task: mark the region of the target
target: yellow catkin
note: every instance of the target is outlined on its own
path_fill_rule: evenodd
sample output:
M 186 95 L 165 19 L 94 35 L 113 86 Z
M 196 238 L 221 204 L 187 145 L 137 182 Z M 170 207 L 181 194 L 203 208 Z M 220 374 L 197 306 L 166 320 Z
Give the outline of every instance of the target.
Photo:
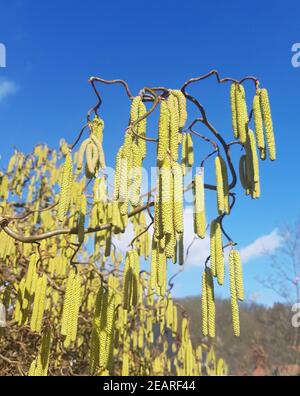
M 101 169 L 105 169 L 106 165 L 105 164 L 105 157 L 103 149 L 102 144 L 98 138 L 93 132 L 90 136 L 96 148 L 97 154 L 95 152 L 95 159 L 94 161 L 95 171 L 100 167 Z
M 96 170 L 95 167 L 96 167 L 96 163 L 98 159 L 98 154 L 97 149 L 95 145 L 92 141 L 93 140 L 89 139 L 89 142 L 86 148 L 86 164 L 89 174 L 94 175 Z
M 244 89 L 242 85 L 237 85 L 236 88 L 236 106 L 237 120 L 237 124 L 238 132 L 241 143 L 245 143 L 246 141 L 246 137 L 248 121 L 247 107 L 245 97 L 245 93 Z
M 146 132 L 147 118 L 145 117 L 138 123 L 137 128 L 138 135 L 144 137 L 146 136 Z M 141 154 L 143 160 L 146 156 L 146 140 L 142 138 L 138 139 L 138 144 Z M 146 115 L 147 111 L 145 104 L 141 101 L 139 102 L 138 109 L 138 114 L 139 118 Z
M 160 108 L 159 124 L 158 131 L 158 138 L 157 155 L 157 159 L 158 163 L 162 163 L 164 160 L 166 156 L 169 145 L 169 111 L 167 103 L 164 99 L 161 103 Z
M 234 137 L 237 139 L 239 137 L 237 124 L 237 120 L 236 101 L 236 83 L 232 83 L 230 89 L 230 101 L 232 117 L 232 127 L 234 135 Z
M 176 244 L 177 242 L 175 232 L 171 232 L 173 233 L 167 234 L 165 236 L 165 253 L 166 257 L 172 259 L 174 265 L 175 264 L 176 264 L 177 257 Z
M 73 342 L 76 340 L 78 323 L 78 319 L 79 311 L 81 303 L 81 281 L 80 274 L 81 273 L 77 272 L 74 277 L 72 287 L 72 305 L 71 316 L 70 331 L 68 328 L 68 332 L 67 336 L 69 336 L 71 341 Z
M 106 307 L 104 307 L 104 300 L 106 297 L 106 291 L 102 284 L 97 293 L 95 301 L 95 306 L 93 323 L 93 327 L 91 335 L 90 346 L 90 360 L 89 364 L 90 374 L 94 374 L 94 373 L 99 365 L 99 346 L 100 348 L 99 329 L 102 322 L 102 318 L 106 313 Z M 105 311 L 103 316 L 102 312 Z
M 269 157 L 272 161 L 276 159 L 276 150 L 274 134 L 270 106 L 269 101 L 268 94 L 267 90 L 264 88 L 259 90 L 259 95 L 264 125 L 265 129 L 266 139 Z
M 62 176 L 60 188 L 60 194 L 57 217 L 59 221 L 62 222 L 64 221 L 66 213 L 67 213 L 69 206 L 71 193 L 72 183 L 72 156 L 70 152 L 68 152 L 66 156 L 65 161 L 62 172 Z
M 47 329 L 44 333 L 43 335 L 39 356 L 38 358 L 37 369 L 40 369 L 41 375 L 42 376 L 47 376 L 50 355 L 51 341 L 51 330 Z
M 253 105 L 252 110 L 253 108 L 253 113 L 255 129 L 257 146 L 260 150 L 264 150 L 265 148 L 265 141 L 263 127 L 263 121 L 260 104 L 260 100 L 259 95 L 255 95 L 253 99 Z
M 158 248 L 157 263 L 157 294 L 163 297 L 166 291 L 167 273 L 167 265 L 166 256 L 163 248 L 161 244 L 160 243 Z
M 95 116 L 95 117 L 89 125 L 92 132 L 97 138 L 99 141 L 102 146 L 103 140 L 104 122 L 102 119 L 97 116 Z
M 20 282 L 17 288 L 17 299 L 14 312 L 14 319 L 19 323 L 17 324 L 21 325 L 23 318 L 22 305 L 24 297 L 25 289 L 25 285 L 26 279 L 23 277 Z
M 202 276 L 202 295 L 201 300 L 202 320 L 202 332 L 204 336 L 207 336 L 208 334 L 208 314 L 207 295 L 207 288 L 206 275 L 206 271 L 203 271 Z
M 75 276 L 75 272 L 72 268 L 69 272 L 69 273 L 66 284 L 66 290 L 64 300 L 62 315 L 61 324 L 61 334 L 67 337 L 70 333 L 70 326 L 72 318 L 72 314 L 73 296 L 73 281 Z
M 234 261 L 235 277 L 236 291 L 238 300 L 243 301 L 244 299 L 244 292 L 243 281 L 242 266 L 240 254 L 238 250 L 232 250 L 233 257 Z
M 130 120 L 131 122 L 135 122 L 138 118 L 139 112 L 139 104 L 141 100 L 141 97 L 139 96 L 135 96 L 132 100 L 130 110 Z
M 138 303 L 140 299 L 140 295 L 141 289 L 139 276 L 140 270 L 139 256 L 136 250 L 133 250 L 130 252 L 131 254 L 130 258 L 131 262 L 131 266 L 133 269 L 133 276 L 132 297 L 132 305 L 135 307 Z
M 217 278 L 219 285 L 223 285 L 224 281 L 224 273 L 225 269 L 223 253 L 222 242 L 222 235 L 221 226 L 219 221 L 216 221 L 215 228 L 215 259 L 216 265 L 215 263 L 216 268 L 216 272 Z
M 122 146 L 118 151 L 117 156 L 116 154 L 115 166 L 114 185 L 113 200 L 118 200 L 119 196 L 120 177 L 121 168 L 122 156 Z
M 150 287 L 153 291 L 154 290 L 156 289 L 157 281 L 157 270 L 158 252 L 158 244 L 154 236 L 153 235 L 152 244 L 151 262 L 150 277 Z
M 182 169 L 180 165 L 176 162 L 172 164 L 173 176 L 173 187 L 174 199 L 173 197 L 174 206 L 173 210 L 174 214 L 174 223 L 175 229 L 177 233 L 183 233 L 184 228 L 183 215 L 183 180 Z
M 228 177 L 227 166 L 225 161 L 221 156 L 220 158 L 221 166 L 223 183 L 224 191 L 224 212 L 227 214 L 231 213 L 230 212 L 229 193 L 229 188 Z
M 172 326 L 172 331 L 174 334 L 177 333 L 178 329 L 178 312 L 177 307 L 174 303 L 173 305 L 173 309 Z
M 38 332 L 40 332 L 42 327 L 43 314 L 44 314 L 46 299 L 47 283 L 47 279 L 46 274 L 44 274 L 38 278 L 37 281 L 36 289 L 35 294 L 33 305 L 33 309 L 30 324 L 31 331 Z
M 174 229 L 173 222 L 173 180 L 171 170 L 170 162 L 166 159 L 163 164 L 162 168 L 160 170 L 160 187 L 162 192 L 161 195 L 161 202 L 163 233 L 166 234 L 172 234 Z
M 221 158 L 218 154 L 215 159 L 215 169 L 216 179 L 217 199 L 217 205 L 219 214 L 223 214 L 225 210 L 224 193 L 224 183 L 223 178 L 221 160 Z
M 133 165 L 131 174 L 132 180 L 132 184 L 130 190 L 130 198 L 131 202 L 134 207 L 138 205 L 140 200 L 140 193 L 142 178 L 142 154 L 139 146 L 134 143 L 132 146 L 133 154 Z
M 185 125 L 187 118 L 186 99 L 184 94 L 179 90 L 172 90 L 171 92 L 177 99 L 178 103 L 179 121 L 179 125 L 180 129 L 183 129 Z
M 229 274 L 230 286 L 231 302 L 232 318 L 232 322 L 234 334 L 235 336 L 239 336 L 240 334 L 239 311 L 237 299 L 236 283 L 235 276 L 235 265 L 234 252 L 233 254 L 230 250 L 229 257 Z
M 199 238 L 205 238 L 206 230 L 206 223 L 205 204 L 204 181 L 203 174 L 205 169 L 201 168 L 201 172 L 196 174 L 194 180 L 193 186 L 194 198 L 194 231 Z
M 167 100 L 168 107 L 169 111 L 169 148 L 171 157 L 173 161 L 177 161 L 178 159 L 178 143 L 179 121 L 179 113 L 177 100 L 175 96 L 171 94 L 170 94 Z
M 119 195 L 119 200 L 122 204 L 120 210 L 121 210 L 121 214 L 126 214 L 128 209 L 128 186 L 127 182 L 128 172 L 128 160 L 126 156 L 122 156 L 121 161 L 120 170 L 120 174 Z
M 256 143 L 253 131 L 249 129 L 247 139 L 245 146 L 246 153 L 245 166 L 245 172 L 247 183 L 247 188 L 246 192 L 251 194 L 252 198 L 259 198 L 260 194 L 259 171 L 259 163 L 257 155 Z
M 138 301 L 140 287 L 139 284 L 139 259 L 135 250 L 132 250 L 127 253 L 125 261 L 124 273 L 123 284 L 123 308 L 129 312 L 133 307 L 137 305 Z
M 154 217 L 154 234 L 156 238 L 162 238 L 163 234 L 162 213 L 162 204 L 161 206 L 162 200 L 162 192 L 161 175 L 159 171 L 158 171 L 156 179 L 156 192 L 155 196 Z
M 187 159 L 187 167 L 190 168 L 193 166 L 194 162 L 194 150 L 193 145 L 192 134 L 191 133 L 187 133 L 186 136 L 186 141 Z
M 124 351 L 123 353 L 122 360 L 122 376 L 129 376 L 129 355 L 128 351 Z
M 213 276 L 216 276 L 216 247 L 215 249 L 216 243 L 216 227 L 217 221 L 215 220 L 213 220 L 210 225 L 210 266 Z
M 206 275 L 207 295 L 208 319 L 208 333 L 209 337 L 215 337 L 215 306 L 214 291 L 213 276 L 210 268 L 208 266 L 206 269 Z

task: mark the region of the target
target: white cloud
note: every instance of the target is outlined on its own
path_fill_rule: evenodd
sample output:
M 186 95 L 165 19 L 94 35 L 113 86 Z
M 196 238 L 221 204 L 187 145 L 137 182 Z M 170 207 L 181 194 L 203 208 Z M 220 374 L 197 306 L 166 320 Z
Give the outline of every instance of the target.
M 2 102 L 6 97 L 15 93 L 18 89 L 18 87 L 14 82 L 7 79 L 1 79 L 0 82 L 0 102 Z
M 188 255 L 185 264 L 186 267 L 200 267 L 204 266 L 205 261 L 210 254 L 210 246 L 209 229 L 205 238 L 206 239 L 195 239 L 193 219 L 193 211 L 192 207 L 187 207 L 184 212 L 184 242 L 185 252 L 188 248 Z M 279 234 L 277 228 L 276 228 L 268 234 L 260 237 L 250 244 L 240 249 L 241 256 L 243 263 L 245 263 L 271 253 L 281 246 L 283 239 Z M 114 237 L 113 239 L 116 246 L 124 255 L 129 248 L 129 244 L 134 237 L 133 225 L 129 222 L 128 227 L 125 233 Z M 229 249 L 226 249 L 225 254 L 225 261 L 228 262 L 228 257 Z M 146 213 L 146 219 L 148 225 L 150 221 L 149 217 Z M 149 230 L 150 235 L 152 235 L 153 227 L 151 226 Z
M 261 236 L 251 243 L 240 250 L 243 263 L 245 263 L 271 253 L 280 247 L 283 242 L 282 238 L 279 234 L 277 228 L 268 234 Z M 208 233 L 205 239 L 198 239 L 194 240 L 189 252 L 186 263 L 187 266 L 203 266 L 206 259 L 210 253 L 210 241 Z M 190 245 L 194 238 L 193 217 L 192 210 L 186 209 L 185 214 L 185 236 L 184 234 L 185 250 Z M 226 249 L 225 256 L 225 260 L 228 261 L 228 257 L 229 249 Z
M 280 247 L 283 242 L 282 237 L 279 235 L 277 227 L 271 233 L 262 236 L 258 238 L 252 243 L 245 247 L 241 249 L 241 258 L 244 263 L 249 261 L 253 259 L 256 259 L 263 256 L 274 252 L 278 248 Z

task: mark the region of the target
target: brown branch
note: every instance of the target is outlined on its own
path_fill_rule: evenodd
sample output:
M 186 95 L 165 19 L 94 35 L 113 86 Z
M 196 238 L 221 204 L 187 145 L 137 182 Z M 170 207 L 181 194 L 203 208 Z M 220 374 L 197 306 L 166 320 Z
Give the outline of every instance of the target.
M 26 236 L 17 233 L 11 229 L 8 225 L 8 220 L 4 217 L 0 217 L 0 227 L 10 236 L 14 239 L 24 243 L 32 243 L 56 236 L 69 234 L 70 235 L 74 234 L 78 234 L 78 228 L 59 229 L 40 234 L 36 235 Z M 84 233 L 86 234 L 110 229 L 113 225 L 110 223 L 95 227 L 89 227 L 85 229 Z M 138 207 L 130 213 L 129 213 L 128 217 L 131 217 L 153 205 L 154 205 L 154 201 L 147 204 L 139 207 Z

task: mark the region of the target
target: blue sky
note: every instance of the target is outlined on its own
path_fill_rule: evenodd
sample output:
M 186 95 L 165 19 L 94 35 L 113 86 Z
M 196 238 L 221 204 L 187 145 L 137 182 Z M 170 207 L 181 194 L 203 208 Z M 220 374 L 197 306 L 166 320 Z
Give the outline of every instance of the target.
M 256 201 L 246 198 L 238 187 L 239 198 L 233 214 L 226 220 L 226 226 L 241 248 L 248 248 L 244 270 L 247 296 L 260 295 L 260 302 L 270 304 L 278 298 L 255 281 L 256 277 L 268 271 L 266 256 L 256 254 L 261 248 L 261 237 L 270 248 L 278 244 L 275 229 L 285 222 L 293 223 L 299 214 L 299 159 L 300 135 L 298 129 L 300 78 L 300 68 L 291 67 L 292 45 L 300 41 L 299 19 L 300 5 L 298 1 L 281 1 L 266 2 L 254 0 L 248 5 L 241 1 L 226 1 L 202 2 L 191 0 L 183 2 L 165 1 L 102 1 L 88 0 L 81 2 L 55 0 L 48 2 L 13 0 L 8 3 L 0 0 L 0 43 L 5 44 L 7 52 L 7 67 L 0 70 L 1 167 L 5 164 L 13 146 L 28 152 L 36 142 L 44 142 L 55 147 L 62 136 L 71 143 L 85 121 L 86 112 L 96 101 L 87 81 L 92 74 L 108 79 L 124 78 L 135 95 L 144 86 L 162 85 L 178 89 L 186 79 L 217 69 L 221 75 L 239 78 L 250 74 L 258 77 L 262 85 L 268 88 L 271 102 L 277 143 L 278 159 L 275 163 L 266 162 L 261 165 L 262 197 Z M 116 86 L 105 86 L 100 88 L 103 96 L 102 116 L 106 122 L 104 143 L 108 165 L 113 165 L 115 154 L 121 142 L 128 115 L 129 103 L 121 88 Z M 214 125 L 229 139 L 231 135 L 230 115 L 228 98 L 229 84 L 218 85 L 213 78 L 191 88 L 205 106 Z M 196 258 L 177 279 L 175 290 L 178 296 L 197 294 L 200 288 L 201 266 L 200 260 L 202 248 L 198 248 Z M 250 84 L 245 86 L 250 105 L 253 91 Z M 217 290 L 220 295 L 228 295 L 228 291 Z M 199 145 L 199 159 L 203 155 Z M 210 194 L 208 199 L 215 200 Z

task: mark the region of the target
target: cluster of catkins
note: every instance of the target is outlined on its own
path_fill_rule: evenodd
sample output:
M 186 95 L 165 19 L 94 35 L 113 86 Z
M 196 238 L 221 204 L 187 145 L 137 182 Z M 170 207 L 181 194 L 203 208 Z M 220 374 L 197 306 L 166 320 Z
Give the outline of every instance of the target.
M 188 319 L 171 296 L 172 285 L 168 288 L 167 266 L 168 260 L 180 265 L 184 265 L 184 193 L 189 188 L 184 186 L 185 176 L 196 164 L 191 129 L 186 129 L 187 115 L 186 97 L 181 90 L 169 90 L 159 97 L 159 113 L 156 160 L 157 170 L 155 189 L 149 193 L 147 203 L 143 202 L 141 194 L 143 160 L 146 156 L 146 120 L 152 112 L 147 110 L 143 93 L 131 99 L 130 115 L 123 142 L 116 156 L 114 181 L 110 195 L 106 176 L 103 143 L 104 121 L 96 115 L 88 124 L 89 137 L 82 142 L 77 153 L 62 141 L 59 151 L 51 150 L 45 145 L 37 145 L 29 156 L 15 151 L 9 162 L 6 172 L 0 175 L 1 216 L 0 249 L 0 298 L 13 324 L 41 337 L 39 350 L 28 368 L 28 375 L 43 375 L 63 369 L 65 356 L 71 356 L 70 370 L 76 370 L 76 364 L 83 361 L 80 371 L 100 375 L 112 374 L 133 375 L 163 375 L 175 373 L 179 375 L 224 374 L 228 371 L 225 362 L 215 357 L 215 352 L 202 345 L 194 347 L 190 336 Z M 210 186 L 216 193 L 216 217 L 206 224 L 204 166 L 198 168 L 192 179 L 195 236 L 204 239 L 210 226 L 210 253 L 202 275 L 202 331 L 204 336 L 215 337 L 215 312 L 214 281 L 223 286 L 226 273 L 224 253 L 222 219 L 231 212 L 231 186 L 228 179 L 228 154 L 222 155 L 218 148 L 214 160 L 216 186 Z M 243 149 L 239 167 L 241 185 L 252 198 L 260 197 L 258 147 L 262 161 L 269 155 L 270 160 L 275 160 L 275 144 L 267 90 L 257 88 L 249 116 L 242 84 L 232 83 L 230 93 L 234 137 Z M 240 334 L 238 302 L 244 299 L 241 258 L 230 239 L 229 272 L 233 330 L 236 336 Z M 125 257 L 117 250 L 115 242 L 131 223 L 134 235 Z M 150 256 L 150 268 L 142 272 L 140 265 L 141 256 L 146 261 Z M 255 133 L 248 127 L 253 117 Z M 72 359 L 74 349 L 79 355 Z

